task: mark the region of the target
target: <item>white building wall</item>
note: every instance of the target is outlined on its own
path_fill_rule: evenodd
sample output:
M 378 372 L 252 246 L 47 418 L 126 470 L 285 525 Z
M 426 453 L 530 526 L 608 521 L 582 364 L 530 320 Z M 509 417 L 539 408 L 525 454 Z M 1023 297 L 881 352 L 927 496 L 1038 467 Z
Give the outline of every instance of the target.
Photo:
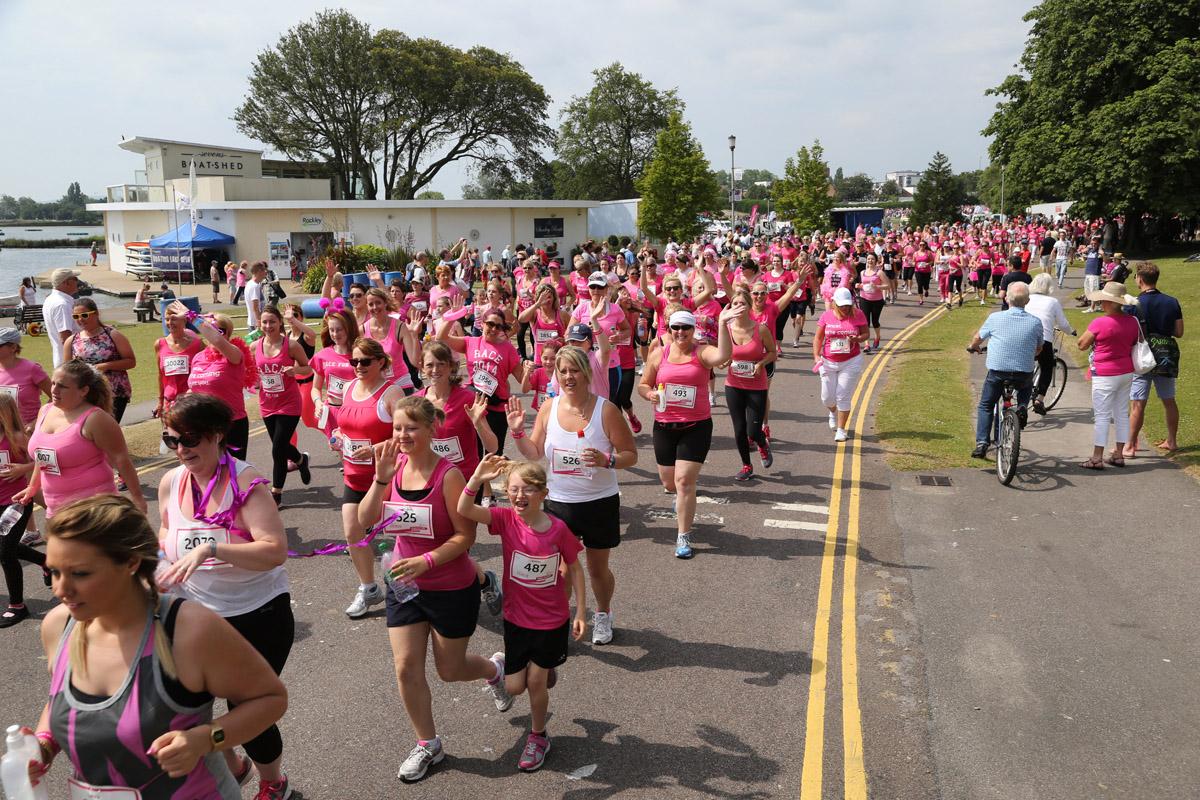
M 636 199 L 605 202 L 588 210 L 588 231 L 591 238 L 598 240 L 614 235 L 619 237 L 627 236 L 633 239 L 638 239 L 638 209 L 640 201 Z

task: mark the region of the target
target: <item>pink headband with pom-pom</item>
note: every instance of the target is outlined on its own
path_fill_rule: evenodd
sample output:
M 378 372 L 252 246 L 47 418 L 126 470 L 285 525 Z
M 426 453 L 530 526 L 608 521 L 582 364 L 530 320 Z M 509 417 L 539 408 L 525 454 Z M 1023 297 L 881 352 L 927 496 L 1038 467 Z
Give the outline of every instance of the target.
M 341 296 L 331 299 L 327 297 L 321 298 L 318 303 L 321 308 L 324 309 L 326 314 L 333 312 L 342 312 L 345 308 L 345 302 Z

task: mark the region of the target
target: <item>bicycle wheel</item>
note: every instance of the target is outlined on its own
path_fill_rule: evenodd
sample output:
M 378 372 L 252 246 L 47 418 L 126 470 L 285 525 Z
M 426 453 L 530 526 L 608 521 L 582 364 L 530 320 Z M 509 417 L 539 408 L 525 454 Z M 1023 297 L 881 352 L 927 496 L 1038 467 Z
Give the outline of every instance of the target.
M 997 477 L 1003 485 L 1009 485 L 1014 478 L 1020 454 L 1020 420 L 1016 408 L 1005 409 L 1000 425 L 1000 433 L 997 445 L 996 463 Z
M 1056 356 L 1054 362 L 1054 367 L 1050 383 L 1043 401 L 1044 407 L 1048 411 L 1054 408 L 1061 398 L 1064 391 L 1067 379 L 1067 365 L 1063 359 Z

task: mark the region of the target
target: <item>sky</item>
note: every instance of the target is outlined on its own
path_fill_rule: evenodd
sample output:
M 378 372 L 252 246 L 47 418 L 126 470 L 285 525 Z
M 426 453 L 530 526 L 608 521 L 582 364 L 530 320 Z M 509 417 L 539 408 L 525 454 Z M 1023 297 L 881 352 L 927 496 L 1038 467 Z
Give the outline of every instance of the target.
M 785 158 L 819 138 L 831 168 L 881 179 L 886 171 L 924 168 L 936 150 L 947 154 L 957 172 L 987 165 L 987 141 L 981 134 L 997 101 L 983 93 L 1014 71 L 1029 29 L 1023 18 L 1032 0 L 872 2 L 849 0 L 834 4 L 812 0 L 761 0 L 753 4 L 688 0 L 631 0 L 530 2 L 347 0 L 341 6 L 374 28 L 390 28 L 468 48 L 478 44 L 511 54 L 552 97 L 551 125 L 571 96 L 587 94 L 594 70 L 617 60 L 661 89 L 677 88 L 695 136 L 716 169 L 729 169 L 728 134 L 737 135 L 736 166 L 782 172 Z M 231 117 L 247 91 L 247 79 L 256 54 L 273 46 L 284 31 L 332 4 L 303 0 L 211 0 L 199 6 L 137 0 L 0 0 L 0 75 L 4 75 L 4 122 L 0 129 L 0 193 L 46 201 L 61 197 L 72 180 L 91 196 L 102 196 L 106 185 L 132 182 L 143 157 L 117 148 L 122 136 L 163 138 L 234 147 L 264 147 L 239 133 Z M 442 170 L 429 188 L 455 199 L 469 178 L 464 161 Z

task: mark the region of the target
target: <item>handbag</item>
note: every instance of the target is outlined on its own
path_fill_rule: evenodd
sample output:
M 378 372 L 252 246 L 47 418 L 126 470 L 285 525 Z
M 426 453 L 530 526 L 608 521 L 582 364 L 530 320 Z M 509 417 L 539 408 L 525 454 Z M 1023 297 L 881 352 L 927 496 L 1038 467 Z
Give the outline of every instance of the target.
M 1134 370 L 1138 375 L 1144 375 L 1154 370 L 1158 365 L 1158 361 L 1144 335 L 1139 320 L 1139 336 L 1132 349 L 1132 358 Z

